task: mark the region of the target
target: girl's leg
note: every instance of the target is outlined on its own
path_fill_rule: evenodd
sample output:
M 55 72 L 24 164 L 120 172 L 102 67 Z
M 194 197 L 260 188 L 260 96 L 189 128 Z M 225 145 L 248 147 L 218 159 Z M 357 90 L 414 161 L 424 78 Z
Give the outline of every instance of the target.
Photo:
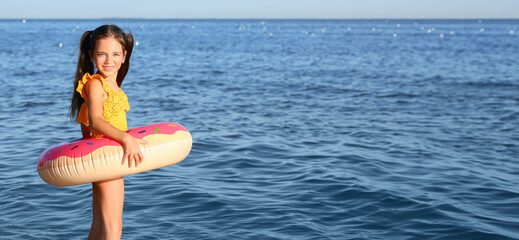
M 92 183 L 92 210 L 93 216 L 91 228 L 89 233 L 88 240 L 94 240 L 103 239 L 103 221 L 101 213 L 100 206 L 99 188 L 96 183 Z
M 103 224 L 104 235 L 106 240 L 120 239 L 122 232 L 122 216 L 124 200 L 124 181 L 122 177 L 115 179 L 107 180 L 96 183 L 98 190 L 99 207 Z

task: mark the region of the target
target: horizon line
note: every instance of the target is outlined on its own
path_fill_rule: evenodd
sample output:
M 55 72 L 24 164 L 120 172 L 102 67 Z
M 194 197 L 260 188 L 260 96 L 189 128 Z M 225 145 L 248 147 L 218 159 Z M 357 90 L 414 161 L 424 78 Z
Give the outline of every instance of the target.
M 4 18 L 0 17 L 0 20 L 519 20 L 519 17 L 510 18 L 506 17 L 502 18 L 497 17 L 487 18 L 461 18 L 454 17 L 450 18 L 412 18 L 408 17 L 396 18 L 355 18 L 288 18 L 290 17 L 284 18 L 283 17 L 277 18 L 273 18 L 269 17 L 265 18 L 237 18 L 233 17 L 225 18 L 165 18 L 131 17 L 111 17 L 89 18 Z

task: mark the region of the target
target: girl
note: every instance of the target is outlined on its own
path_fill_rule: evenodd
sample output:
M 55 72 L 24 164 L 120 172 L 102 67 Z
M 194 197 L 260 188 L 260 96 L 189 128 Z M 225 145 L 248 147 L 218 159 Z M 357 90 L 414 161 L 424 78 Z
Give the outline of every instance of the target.
M 143 161 L 143 156 L 139 148 L 139 144 L 146 144 L 146 141 L 133 137 L 124 131 L 127 130 L 126 112 L 130 109 L 127 97 L 120 87 L 129 68 L 130 58 L 133 47 L 133 38 L 131 34 L 126 34 L 118 27 L 114 25 L 104 25 L 92 31 L 86 31 L 81 38 L 78 63 L 74 83 L 74 91 L 71 103 L 70 112 L 71 117 L 81 124 L 82 137 L 95 137 L 106 136 L 121 143 L 124 150 L 122 164 L 128 163 L 128 167 L 137 166 Z M 88 239 L 120 239 L 122 232 L 122 215 L 124 199 L 124 182 L 122 177 L 114 179 L 92 183 L 92 205 L 93 219 Z M 98 73 L 93 75 L 96 68 Z

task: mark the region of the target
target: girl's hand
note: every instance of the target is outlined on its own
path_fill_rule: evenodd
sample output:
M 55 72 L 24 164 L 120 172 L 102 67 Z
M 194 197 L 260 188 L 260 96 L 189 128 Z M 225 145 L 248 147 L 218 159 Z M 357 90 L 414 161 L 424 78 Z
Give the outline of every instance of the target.
M 123 142 L 123 147 L 124 153 L 122 161 L 122 164 L 125 164 L 126 161 L 128 161 L 128 167 L 131 168 L 132 166 L 132 162 L 134 162 L 136 168 L 137 167 L 138 167 L 141 162 L 142 164 L 143 159 L 143 155 L 141 151 L 140 152 L 139 144 L 148 144 L 148 142 L 144 140 L 136 138 L 128 134 L 124 137 L 122 144 Z

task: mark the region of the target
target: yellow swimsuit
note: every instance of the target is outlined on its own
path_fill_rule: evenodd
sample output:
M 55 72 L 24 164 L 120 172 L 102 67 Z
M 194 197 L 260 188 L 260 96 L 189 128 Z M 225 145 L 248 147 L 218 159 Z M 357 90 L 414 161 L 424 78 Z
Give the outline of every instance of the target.
M 102 82 L 102 88 L 108 95 L 107 99 L 103 101 L 103 108 L 102 119 L 106 121 L 115 127 L 123 131 L 127 130 L 127 126 L 126 111 L 130 110 L 130 108 L 126 94 L 120 89 L 117 91 L 111 89 L 105 81 L 101 75 L 97 74 L 91 76 L 88 72 L 83 77 L 78 83 L 78 87 L 76 89 L 81 95 L 85 100 L 80 109 L 78 116 L 77 122 L 89 126 L 87 95 L 86 93 L 87 89 L 86 84 L 91 80 L 98 80 Z M 92 130 L 92 137 L 101 137 L 101 134 Z

